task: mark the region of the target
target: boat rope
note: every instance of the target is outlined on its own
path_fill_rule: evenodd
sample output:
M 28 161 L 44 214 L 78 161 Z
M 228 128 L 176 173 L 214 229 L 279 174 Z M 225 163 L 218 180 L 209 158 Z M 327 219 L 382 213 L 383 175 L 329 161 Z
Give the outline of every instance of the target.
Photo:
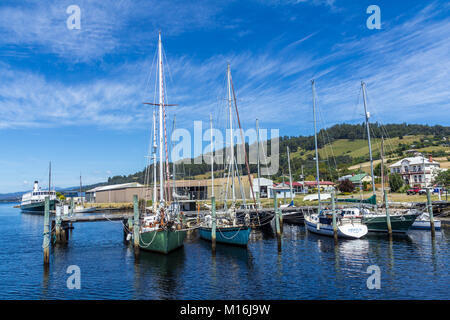
M 48 239 L 44 237 L 47 235 L 49 235 L 53 234 L 53 233 L 56 229 L 56 227 L 54 227 L 54 228 L 47 232 L 43 232 L 44 239 L 42 247 L 44 249 L 48 247 L 49 247 L 51 241 L 50 238 L 50 236 L 48 240 L 46 240 Z
M 150 246 L 153 242 L 159 230 L 155 230 L 152 240 L 148 243 L 147 243 L 143 240 L 140 231 L 139 233 L 139 237 L 140 243 L 141 241 L 143 245 L 140 245 L 141 247 L 145 247 L 146 248 Z
M 127 226 L 122 222 L 124 221 L 115 221 L 111 219 L 109 219 L 105 214 L 101 215 L 108 221 L 113 223 L 117 223 L 122 224 L 125 226 Z
M 226 239 L 230 240 L 236 237 L 242 228 L 242 225 L 241 225 L 235 234 L 231 237 L 227 237 L 222 233 L 221 228 L 216 228 L 218 229 L 220 234 Z

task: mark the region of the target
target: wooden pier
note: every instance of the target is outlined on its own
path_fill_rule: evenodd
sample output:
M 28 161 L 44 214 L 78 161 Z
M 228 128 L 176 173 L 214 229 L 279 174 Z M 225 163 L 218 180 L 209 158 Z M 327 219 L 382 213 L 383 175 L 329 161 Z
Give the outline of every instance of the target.
M 125 220 L 133 217 L 133 213 L 131 212 L 132 213 L 128 213 L 106 214 L 96 214 L 86 215 L 82 214 L 71 216 L 65 216 L 61 217 L 61 221 L 64 222 L 76 223 L 77 222 L 89 222 L 110 221 Z

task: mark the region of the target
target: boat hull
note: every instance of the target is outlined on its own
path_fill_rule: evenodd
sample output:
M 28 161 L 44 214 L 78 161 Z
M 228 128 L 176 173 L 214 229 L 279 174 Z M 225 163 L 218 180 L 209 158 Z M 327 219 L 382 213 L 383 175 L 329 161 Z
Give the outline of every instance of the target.
M 251 228 L 246 226 L 244 227 L 216 227 L 216 242 L 221 243 L 240 246 L 247 246 L 251 229 Z M 201 227 L 198 229 L 201 238 L 205 240 L 212 241 L 212 228 L 205 227 Z
M 82 208 L 77 208 L 79 209 L 75 208 L 74 210 L 74 213 L 89 213 L 94 212 L 96 211 L 96 207 L 86 207 Z
M 420 230 L 431 230 L 430 221 L 418 221 L 416 220 L 412 225 L 411 229 Z M 434 224 L 435 230 L 440 230 L 441 228 L 441 221 L 439 220 L 434 220 Z
M 274 213 L 267 211 L 263 211 L 261 210 L 257 212 L 256 211 L 250 212 L 250 223 L 251 227 L 255 229 L 258 228 L 262 227 L 270 223 L 270 222 L 274 217 Z M 237 223 L 240 224 L 245 224 L 245 213 L 241 212 L 240 212 L 238 213 L 237 214 Z
M 40 214 L 44 214 L 45 212 L 45 201 L 39 201 L 41 202 L 36 202 L 28 204 L 22 205 L 21 204 L 20 208 L 22 212 Z M 57 201 L 58 200 L 50 200 L 50 204 L 49 209 L 52 211 L 54 211 L 56 207 Z
M 360 224 L 345 224 L 337 227 L 337 233 L 338 237 L 343 238 L 354 239 L 358 239 L 362 237 L 368 233 L 367 225 Z M 329 236 L 334 236 L 334 231 L 332 225 L 323 224 L 312 221 L 305 218 L 304 222 L 307 229 L 311 232 L 322 235 Z
M 139 246 L 143 250 L 167 254 L 177 249 L 182 247 L 186 236 L 187 231 L 167 230 L 154 230 L 140 233 Z
M 283 223 L 294 224 L 303 225 L 304 223 L 304 216 L 302 212 L 291 212 L 287 213 L 283 213 L 282 217 L 283 219 Z
M 392 232 L 397 233 L 406 233 L 412 226 L 417 217 L 417 214 L 405 214 L 403 215 L 392 215 L 390 216 Z M 370 216 L 364 216 L 363 223 L 367 225 L 369 232 L 388 232 L 387 221 L 386 215 L 372 215 L 374 216 L 368 215 Z

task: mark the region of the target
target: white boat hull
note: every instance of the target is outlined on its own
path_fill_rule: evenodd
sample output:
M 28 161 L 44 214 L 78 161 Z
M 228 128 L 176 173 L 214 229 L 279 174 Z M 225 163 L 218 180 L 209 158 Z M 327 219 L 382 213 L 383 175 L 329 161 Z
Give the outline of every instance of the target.
M 74 208 L 74 213 L 87 213 L 96 211 L 96 207 L 85 207 L 81 208 Z
M 430 230 L 431 230 L 430 221 L 418 221 L 416 220 L 412 225 L 411 229 Z M 434 220 L 434 224 L 435 230 L 437 230 L 441 229 L 441 221 L 439 220 Z
M 368 230 L 366 225 L 357 223 L 359 224 L 346 224 L 337 226 L 337 235 L 341 238 L 358 239 L 362 237 L 367 234 Z M 309 218 L 305 217 L 305 225 L 308 231 L 318 234 L 329 236 L 334 236 L 334 231 L 332 225 L 322 224 L 318 222 L 314 221 Z

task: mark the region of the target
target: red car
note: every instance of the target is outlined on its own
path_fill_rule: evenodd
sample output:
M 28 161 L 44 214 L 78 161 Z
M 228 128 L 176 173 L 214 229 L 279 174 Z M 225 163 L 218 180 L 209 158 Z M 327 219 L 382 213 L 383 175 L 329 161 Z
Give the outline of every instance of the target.
M 406 191 L 407 195 L 412 195 L 419 194 L 419 193 L 421 189 L 417 187 L 413 188 L 412 188 Z

